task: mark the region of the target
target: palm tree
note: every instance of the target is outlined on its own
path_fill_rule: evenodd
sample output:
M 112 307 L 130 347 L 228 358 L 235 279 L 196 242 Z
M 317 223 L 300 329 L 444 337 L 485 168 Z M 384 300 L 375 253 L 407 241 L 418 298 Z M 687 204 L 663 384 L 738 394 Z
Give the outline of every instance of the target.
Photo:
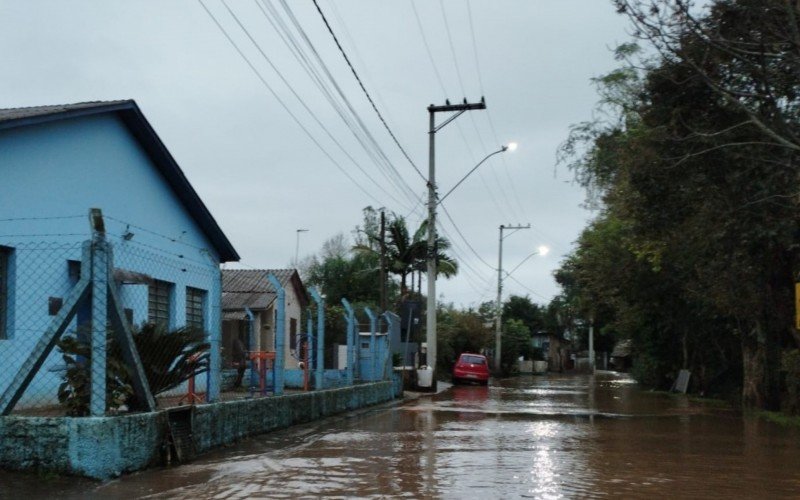
M 386 227 L 388 235 L 386 243 L 387 268 L 389 272 L 400 276 L 401 292 L 401 297 L 407 297 L 409 290 L 407 282 L 409 275 L 413 276 L 414 272 L 422 272 L 426 269 L 427 255 L 427 221 L 423 222 L 412 236 L 409 232 L 405 219 L 394 214 Z M 438 272 L 447 279 L 453 276 L 458 272 L 458 262 L 445 253 L 450 247 L 449 241 L 442 237 L 437 237 L 435 246 Z M 354 251 L 375 254 L 379 254 L 380 246 L 372 244 L 354 246 Z M 366 234 L 371 243 L 379 242 L 379 235 Z M 411 285 L 413 290 L 413 279 Z
M 437 277 L 441 276 L 448 279 L 456 275 L 459 269 L 458 261 L 446 253 L 452 246 L 447 238 L 437 235 L 435 240 L 436 258 Z M 421 274 L 427 271 L 427 255 L 423 255 L 421 259 L 416 263 L 414 270 L 416 270 L 420 278 L 418 281 L 418 292 L 421 296 Z M 428 221 L 426 220 L 421 223 L 420 227 L 415 234 L 415 238 L 421 239 L 427 248 L 427 235 Z

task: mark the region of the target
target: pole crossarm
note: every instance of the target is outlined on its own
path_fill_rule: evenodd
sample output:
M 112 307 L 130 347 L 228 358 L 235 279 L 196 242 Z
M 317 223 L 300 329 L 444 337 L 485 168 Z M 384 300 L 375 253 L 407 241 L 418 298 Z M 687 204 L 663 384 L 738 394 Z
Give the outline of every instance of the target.
M 443 122 L 437 126 L 433 126 L 429 133 L 434 134 L 453 121 L 466 111 L 473 110 L 481 110 L 486 109 L 485 101 L 482 97 L 481 103 L 466 103 L 454 105 L 448 104 L 441 106 L 430 105 L 428 108 L 429 113 L 434 114 L 438 112 L 455 112 L 455 114 L 449 117 Z

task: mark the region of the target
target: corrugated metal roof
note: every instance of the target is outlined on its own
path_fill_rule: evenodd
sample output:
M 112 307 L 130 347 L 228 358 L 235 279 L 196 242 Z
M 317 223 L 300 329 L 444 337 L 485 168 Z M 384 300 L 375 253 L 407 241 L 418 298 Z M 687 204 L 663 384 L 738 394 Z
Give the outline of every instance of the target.
M 617 343 L 614 348 L 611 354 L 611 357 L 627 357 L 631 355 L 632 347 L 632 342 L 630 339 L 626 339 Z
M 218 252 L 221 262 L 238 261 L 240 257 L 190 183 L 177 163 L 133 100 L 118 100 L 116 101 L 101 101 L 19 108 L 0 109 L 0 130 L 33 125 L 59 120 L 104 113 L 116 113 L 149 156 L 154 165 L 158 168 L 173 191 L 186 208 Z
M 115 101 L 97 101 L 69 104 L 51 105 L 28 107 L 0 109 L 0 122 L 7 122 L 42 116 L 46 116 L 78 110 L 95 108 L 99 106 L 113 106 L 127 103 L 133 101 L 125 100 L 117 100 Z
M 237 321 L 246 320 L 247 316 L 242 309 L 237 311 L 223 311 L 222 318 L 223 321 Z
M 266 309 L 277 297 L 276 291 L 266 276 L 271 273 L 276 277 L 283 287 L 288 287 L 293 275 L 297 272 L 293 269 L 248 270 L 236 269 L 232 270 L 226 269 L 222 271 L 223 292 L 222 297 L 222 306 L 224 311 L 235 310 L 243 310 L 248 307 L 252 310 Z

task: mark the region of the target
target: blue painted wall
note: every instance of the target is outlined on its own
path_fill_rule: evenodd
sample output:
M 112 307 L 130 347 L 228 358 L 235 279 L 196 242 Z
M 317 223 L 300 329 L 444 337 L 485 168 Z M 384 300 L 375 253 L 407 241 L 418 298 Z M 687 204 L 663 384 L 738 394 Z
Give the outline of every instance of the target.
M 366 381 L 388 380 L 391 367 L 389 336 L 385 334 L 375 334 L 375 353 L 373 354 L 369 348 L 370 338 L 369 334 L 362 332 L 359 336 L 359 346 L 357 347 L 360 351 L 359 358 L 359 370 L 361 380 Z
M 212 360 L 219 358 L 221 280 L 218 267 L 219 257 L 201 229 L 176 197 L 158 170 L 122 122 L 114 114 L 104 114 L 0 131 L 0 245 L 14 248 L 12 255 L 8 339 L 0 340 L 0 392 L 48 323 L 48 297 L 64 297 L 74 281 L 69 277 L 67 260 L 81 260 L 81 242 L 89 238 L 88 209 L 94 206 L 103 210 L 109 240 L 114 247 L 115 267 L 138 272 L 173 283 L 171 327 L 185 325 L 185 291 L 187 286 L 206 290 L 205 323 L 212 340 Z M 55 388 L 61 377 L 59 356 L 54 351 L 20 403 L 26 404 L 46 393 L 55 398 Z M 125 307 L 133 309 L 134 320 L 137 324 L 147 319 L 147 286 L 132 284 L 118 287 Z M 126 230 L 134 234 L 129 241 L 122 237 Z

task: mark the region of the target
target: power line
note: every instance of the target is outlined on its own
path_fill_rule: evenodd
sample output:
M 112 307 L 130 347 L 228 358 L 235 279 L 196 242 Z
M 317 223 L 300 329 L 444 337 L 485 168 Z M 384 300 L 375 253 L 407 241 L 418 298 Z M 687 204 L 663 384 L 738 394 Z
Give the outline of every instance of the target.
M 336 19 L 338 25 L 341 27 L 348 42 L 351 53 L 355 54 L 357 64 L 361 69 L 361 73 L 367 76 L 366 80 L 370 80 L 370 69 L 359 51 L 359 47 L 350 33 L 346 21 L 339 11 L 335 2 L 330 2 L 330 7 Z M 387 105 L 385 100 L 381 94 L 379 88 L 376 87 L 372 89 L 377 101 L 386 117 L 388 122 L 395 122 L 392 117 L 391 108 Z
M 221 0 L 223 5 L 257 50 L 295 97 L 314 120 L 325 132 L 328 136 L 339 148 L 374 185 L 382 190 L 398 204 L 403 204 L 395 198 L 380 184 L 359 164 L 355 160 L 345 149 L 299 95 L 289 83 L 280 71 L 266 54 L 235 13 L 227 4 L 226 0 Z
M 450 235 L 450 234 L 442 224 L 438 222 L 437 228 L 445 235 L 452 246 L 451 248 L 454 249 L 453 253 L 457 255 L 461 254 L 461 248 L 455 240 Z M 467 259 L 461 257 L 460 259 L 462 264 L 464 264 L 467 268 L 473 272 L 475 276 L 485 283 L 491 283 L 491 278 L 485 276 L 479 271 L 470 265 Z M 458 251 L 456 254 L 456 250 Z
M 414 0 L 410 2 L 423 42 L 429 57 L 429 59 L 433 68 L 441 89 L 445 98 L 448 96 L 440 73 L 434 59 L 418 13 Z
M 258 1 L 254 0 L 258 8 L 309 77 L 317 87 L 360 144 L 375 163 L 380 165 L 379 161 L 370 150 L 357 131 L 356 126 L 347 115 L 316 68 L 306 55 L 292 32 L 272 5 L 264 0 L 264 5 L 270 12 L 269 15 Z M 410 198 L 409 192 L 404 192 L 401 186 L 384 172 L 382 172 L 388 181 L 401 192 Z M 414 206 L 413 212 L 418 210 L 418 202 L 413 200 Z M 319 64 L 324 66 L 324 62 L 317 55 Z M 337 87 L 343 100 L 347 99 Z M 333 80 L 331 73 L 327 72 L 329 78 Z M 355 112 L 350 105 L 351 113 Z M 356 163 L 354 159 L 348 155 L 351 160 Z M 395 201 L 399 203 L 396 199 L 392 197 Z
M 271 4 L 264 3 L 272 14 L 271 18 L 257 0 L 253 0 L 256 5 L 298 62 L 325 97 L 345 124 L 373 161 L 378 162 L 358 133 L 355 126 L 346 115 L 344 111 L 326 85 L 314 66 L 306 56 L 290 31 Z M 332 139 L 342 151 L 367 178 L 380 189 L 386 192 L 384 188 L 368 174 L 364 169 L 336 140 Z M 400 205 L 404 205 L 398 200 L 389 193 L 390 198 Z M 391 178 L 386 177 L 390 184 L 394 183 Z M 402 192 L 401 188 L 395 183 L 395 187 Z
M 415 203 L 423 201 L 408 185 L 379 145 L 342 90 L 296 17 L 291 8 L 285 0 L 280 0 L 284 10 L 294 26 L 305 42 L 319 65 L 355 120 L 359 130 L 373 149 L 369 149 L 362 139 L 357 130 L 341 112 L 337 106 L 331 100 L 332 104 L 366 152 L 379 167 L 383 165 L 383 172 L 389 182 L 401 192 L 405 189 L 405 194 Z M 289 37 L 293 36 L 288 30 Z
M 482 299 L 486 297 L 490 288 L 492 287 L 491 280 L 483 276 L 477 271 L 469 265 L 468 261 L 459 254 L 456 250 L 456 246 L 450 247 L 450 252 L 463 267 L 459 269 L 465 273 L 461 275 L 466 279 L 467 283 Z M 453 245 L 455 245 L 455 241 L 450 238 L 449 234 L 441 224 L 437 224 L 437 227 L 446 235 Z M 474 276 L 470 276 L 468 271 L 472 272 Z M 475 282 L 476 278 L 478 280 L 477 285 Z
M 454 44 L 452 38 L 450 29 L 449 24 L 444 6 L 443 0 L 439 0 L 439 2 L 443 18 L 444 19 L 445 29 L 449 43 L 450 48 L 453 59 L 457 77 L 459 81 L 462 91 L 462 95 L 466 96 L 466 93 L 462 78 L 461 73 L 456 54 Z
M 544 300 L 550 300 L 550 298 L 546 297 L 543 295 L 531 289 L 514 277 L 509 275 L 505 277 L 508 278 L 514 281 L 515 282 L 524 289 L 529 292 L 543 299 Z
M 485 95 L 482 74 L 477 46 L 477 40 L 470 1 L 466 0 L 466 5 L 472 42 L 474 60 L 480 88 L 482 95 Z M 509 173 L 506 159 L 503 156 L 502 160 L 505 173 L 511 187 L 512 194 L 520 211 L 517 215 L 520 220 L 525 217 L 519 217 L 520 214 L 524 215 L 525 211 L 520 199 L 514 183 Z M 495 141 L 499 143 L 499 141 L 490 112 L 486 114 Z M 501 181 L 494 174 L 499 186 Z
M 317 0 L 313 1 L 329 32 L 333 38 L 339 50 L 366 97 L 385 128 L 405 157 L 425 183 L 427 179 L 422 173 L 411 159 L 394 134 L 378 109 L 355 69 L 325 16 L 318 4 Z
M 204 3 L 203 0 L 197 0 L 221 32 L 266 88 L 309 138 L 332 163 L 357 187 L 369 198 L 378 204 L 382 203 L 355 180 L 330 154 L 302 123 L 299 119 L 290 109 L 246 56 Z
M 471 7 L 470 0 L 467 0 L 466 3 L 471 36 L 472 40 L 473 52 L 476 66 L 476 70 L 478 75 L 479 85 L 482 95 L 485 95 L 483 83 L 482 75 L 479 62 L 476 38 Z
M 450 222 L 453 226 L 457 233 L 472 252 L 481 262 L 492 270 L 497 270 L 483 259 L 472 246 L 469 242 L 464 236 L 450 215 L 443 203 L 438 206 L 440 206 Z
M 411 5 L 418 28 L 431 65 L 433 69 L 443 94 L 447 97 L 447 92 L 437 65 L 435 60 L 417 9 L 414 0 L 411 0 Z M 505 197 L 495 195 L 495 190 L 490 187 L 483 174 L 479 172 L 478 176 L 480 179 L 497 211 L 501 214 L 503 218 L 512 219 L 516 217 L 509 217 L 510 213 L 503 209 L 497 200 Z M 474 163 L 477 159 L 467 139 L 461 124 L 457 121 L 456 125 L 458 132 L 464 144 L 465 150 Z M 484 150 L 486 149 L 480 134 L 477 130 L 473 117 L 471 117 L 477 134 Z M 453 51 L 452 38 L 449 42 Z M 462 92 L 464 92 L 463 81 L 461 84 Z M 455 54 L 453 50 L 454 59 L 455 61 Z M 504 190 L 500 188 L 501 193 Z M 442 11 L 444 16 L 444 9 Z

